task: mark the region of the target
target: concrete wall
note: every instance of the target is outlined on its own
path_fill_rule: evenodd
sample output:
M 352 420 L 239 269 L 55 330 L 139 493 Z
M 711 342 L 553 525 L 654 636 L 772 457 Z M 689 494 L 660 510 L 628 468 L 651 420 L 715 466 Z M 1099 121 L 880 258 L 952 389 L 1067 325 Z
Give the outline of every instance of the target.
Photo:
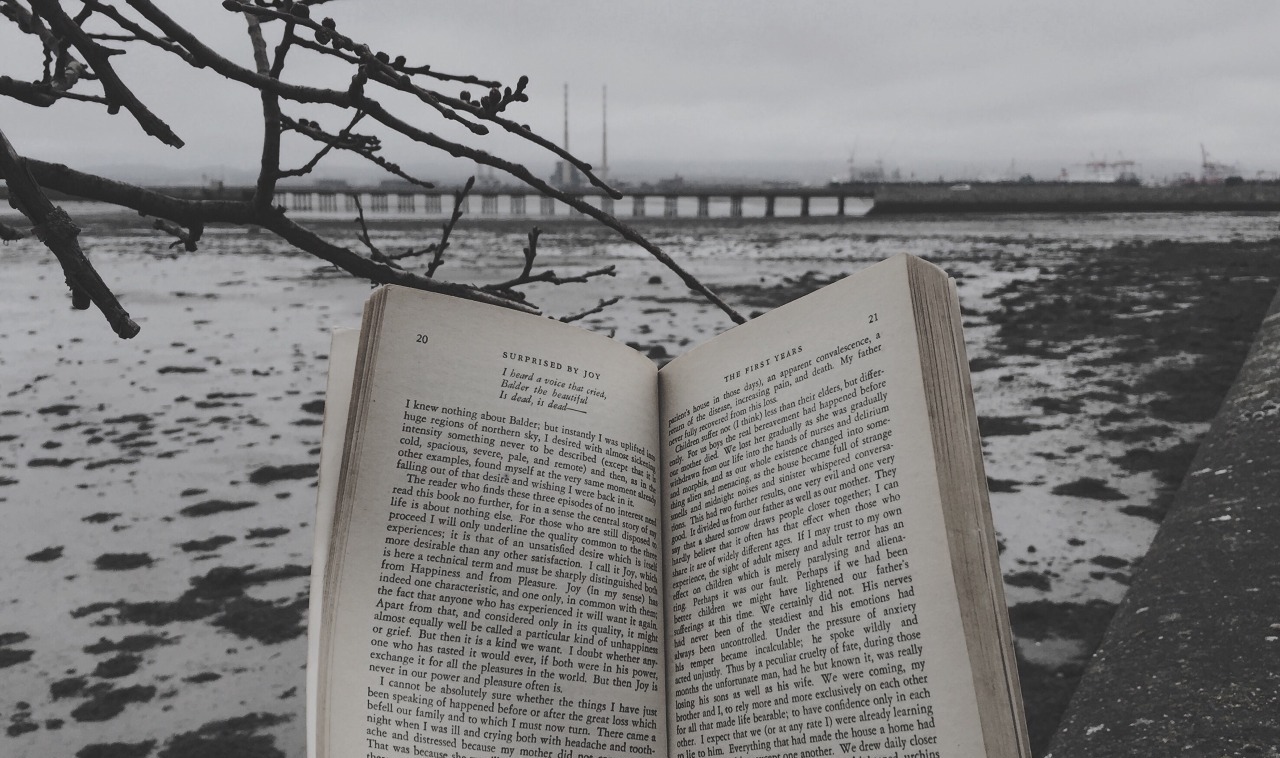
M 1152 546 L 1084 676 L 1049 750 L 1052 758 L 1143 758 L 1147 756 L 1280 756 L 1280 299 L 1277 295 L 1235 383 L 1213 423 Z

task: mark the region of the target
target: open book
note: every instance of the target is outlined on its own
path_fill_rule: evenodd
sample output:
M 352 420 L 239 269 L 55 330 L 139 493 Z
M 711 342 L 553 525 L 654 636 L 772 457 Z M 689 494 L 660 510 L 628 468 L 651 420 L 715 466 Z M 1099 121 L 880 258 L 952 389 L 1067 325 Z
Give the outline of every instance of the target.
M 324 428 L 309 670 L 310 749 L 321 758 L 417 756 L 671 756 L 1015 757 L 1029 755 L 954 286 L 939 268 L 902 254 L 728 331 L 657 370 L 646 357 L 610 339 L 544 318 L 404 288 L 379 288 L 368 302 L 361 331 L 335 337 Z

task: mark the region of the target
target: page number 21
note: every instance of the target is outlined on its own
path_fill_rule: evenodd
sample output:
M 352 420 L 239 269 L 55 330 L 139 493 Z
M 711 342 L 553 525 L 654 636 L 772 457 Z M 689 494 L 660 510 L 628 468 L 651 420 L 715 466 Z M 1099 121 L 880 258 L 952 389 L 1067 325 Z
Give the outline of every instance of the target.
M 869 324 L 878 322 L 878 313 L 871 313 L 868 317 L 868 322 Z

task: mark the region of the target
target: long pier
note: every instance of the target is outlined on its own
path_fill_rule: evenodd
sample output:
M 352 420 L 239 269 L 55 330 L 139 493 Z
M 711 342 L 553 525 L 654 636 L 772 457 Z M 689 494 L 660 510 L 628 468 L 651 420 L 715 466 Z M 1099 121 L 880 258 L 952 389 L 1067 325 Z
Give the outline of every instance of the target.
M 875 185 L 819 187 L 792 187 L 760 185 L 699 185 L 695 186 L 626 188 L 622 199 L 616 200 L 594 187 L 580 187 L 564 190 L 566 194 L 616 216 L 675 218 L 683 215 L 704 218 L 715 216 L 742 217 L 746 215 L 779 216 L 780 202 L 792 205 L 790 214 L 808 218 L 813 215 L 845 216 L 849 212 L 848 198 L 870 199 L 875 195 Z M 356 211 L 355 197 L 361 197 L 367 211 L 434 215 L 451 212 L 454 193 L 461 187 L 443 187 L 436 191 L 413 188 L 354 188 L 346 189 L 289 187 L 281 190 L 281 201 L 288 210 L 330 212 L 339 210 Z M 524 187 L 502 187 L 474 188 L 466 200 L 465 211 L 481 215 L 532 216 L 579 215 L 577 211 L 551 198 L 535 193 Z M 825 200 L 820 209 L 813 200 Z
M 616 216 L 692 217 L 795 216 L 840 216 L 865 213 L 867 202 L 856 210 L 847 202 L 851 199 L 868 200 L 874 196 L 875 184 L 857 184 L 814 187 L 764 184 L 744 185 L 641 186 L 622 189 L 625 197 L 617 201 L 591 185 L 562 190 L 568 195 Z M 458 186 L 441 186 L 431 189 L 412 186 L 336 186 L 322 184 L 279 186 L 275 201 L 289 211 L 305 213 L 356 213 L 358 204 L 370 217 L 385 214 L 435 216 L 451 213 Z M 464 202 L 463 210 L 474 215 L 509 217 L 581 216 L 580 212 L 554 199 L 537 193 L 526 186 L 474 187 Z M 253 187 L 215 187 L 173 186 L 150 188 L 176 198 L 192 200 L 250 200 Z M 6 188 L 0 183 L 0 199 L 7 198 Z
M 564 189 L 565 193 L 617 217 L 704 218 L 777 217 L 840 217 L 869 214 L 880 216 L 922 214 L 1156 212 L 1238 211 L 1280 212 L 1280 184 L 1275 182 L 1151 187 L 1098 183 L 846 183 L 812 187 L 778 183 L 702 185 L 698 184 L 657 184 L 623 188 L 624 197 L 617 201 L 591 185 Z M 276 203 L 296 213 L 355 213 L 358 205 L 370 216 L 442 216 L 451 212 L 458 185 L 427 189 L 410 185 L 347 186 L 328 183 L 279 186 Z M 524 186 L 496 185 L 473 188 L 462 209 L 473 216 L 502 218 L 582 216 L 581 212 Z M 253 187 L 170 186 L 150 188 L 179 199 L 246 200 L 252 197 Z M 0 182 L 0 199 L 7 199 L 7 188 Z

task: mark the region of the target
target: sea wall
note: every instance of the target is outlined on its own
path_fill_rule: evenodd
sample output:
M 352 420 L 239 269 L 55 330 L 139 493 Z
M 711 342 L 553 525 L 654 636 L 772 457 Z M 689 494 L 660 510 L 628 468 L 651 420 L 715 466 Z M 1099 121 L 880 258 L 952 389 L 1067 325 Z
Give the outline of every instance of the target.
M 1275 755 L 1280 741 L 1280 542 L 1280 296 L 1276 297 L 1237 379 L 1212 424 L 1172 506 L 1070 704 L 1048 753 L 1054 758 L 1138 758 L 1173 755 L 1216 756 Z
M 1149 187 L 1109 184 L 1064 183 L 1056 184 L 1028 184 L 1005 183 L 949 185 L 885 184 L 876 189 L 871 215 L 930 213 L 1107 212 L 1262 211 L 1280 211 L 1280 184 L 1198 185 L 1163 187 Z

